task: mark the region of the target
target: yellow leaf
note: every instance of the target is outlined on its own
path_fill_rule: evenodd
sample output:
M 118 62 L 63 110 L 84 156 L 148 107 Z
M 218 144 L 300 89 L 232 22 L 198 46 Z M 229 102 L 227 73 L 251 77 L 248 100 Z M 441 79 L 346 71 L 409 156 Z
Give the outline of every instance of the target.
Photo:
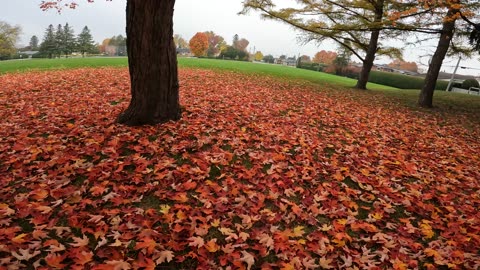
M 160 205 L 160 212 L 164 214 L 167 214 L 168 213 L 170 208 L 172 208 L 168 205 L 167 205 L 163 204 L 165 205 Z
M 298 237 L 304 236 L 302 235 L 305 233 L 304 230 L 304 226 L 298 226 L 294 228 L 293 232 L 293 236 Z
M 11 241 L 18 244 L 24 243 L 27 240 L 22 239 L 26 236 L 28 235 L 24 233 L 23 233 L 21 234 L 20 234 L 12 239 Z
M 346 225 L 347 223 L 347 219 L 338 219 L 337 222 L 338 223 L 341 225 Z
M 373 215 L 372 213 L 372 218 L 376 219 L 377 220 L 381 220 L 383 217 L 384 216 L 380 213 L 374 213 Z
M 323 224 L 321 228 L 321 230 L 325 232 L 331 230 L 333 227 L 331 225 Z
M 218 227 L 220 224 L 220 219 L 216 219 L 210 224 L 214 227 Z

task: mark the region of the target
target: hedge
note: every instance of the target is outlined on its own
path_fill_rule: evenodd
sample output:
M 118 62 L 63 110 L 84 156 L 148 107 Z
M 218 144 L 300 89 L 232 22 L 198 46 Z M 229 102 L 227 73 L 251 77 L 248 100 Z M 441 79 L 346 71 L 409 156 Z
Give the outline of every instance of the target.
M 402 89 L 422 89 L 424 82 L 424 78 L 406 75 L 395 73 L 375 71 L 371 71 L 369 78 L 369 82 L 385 85 Z M 446 90 L 448 85 L 448 81 L 437 81 L 435 90 Z

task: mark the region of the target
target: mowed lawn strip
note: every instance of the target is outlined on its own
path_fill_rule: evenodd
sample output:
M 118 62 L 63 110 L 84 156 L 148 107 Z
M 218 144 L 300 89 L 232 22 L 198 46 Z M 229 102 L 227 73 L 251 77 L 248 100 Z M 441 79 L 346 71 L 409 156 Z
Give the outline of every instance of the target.
M 274 76 L 290 80 L 295 79 L 306 80 L 315 83 L 326 84 L 324 83 L 348 87 L 353 87 L 356 81 L 352 79 L 325 73 L 277 65 L 266 64 L 238 61 L 234 61 L 210 59 L 186 58 L 178 58 L 179 67 L 225 70 L 253 74 L 257 74 Z M 33 70 L 56 69 L 68 69 L 84 67 L 128 66 L 128 59 L 124 57 L 109 58 L 111 57 L 92 57 L 90 58 L 34 59 L 22 60 L 4 61 L 0 62 L 0 73 L 29 71 Z M 396 89 L 391 87 L 375 84 L 369 84 L 368 86 L 373 89 Z
M 344 267 L 394 269 L 437 269 L 449 264 L 449 268 L 474 269 L 480 264 L 480 225 L 478 188 L 480 184 L 479 123 L 466 130 L 453 114 L 445 118 L 438 114 L 413 111 L 392 99 L 367 91 L 343 90 L 319 91 L 315 85 L 255 75 L 186 68 L 180 70 L 181 98 L 184 109 L 181 120 L 156 126 L 130 127 L 114 124 L 115 116 L 128 106 L 129 92 L 128 70 L 115 68 L 102 68 L 8 74 L 1 76 L 0 117 L 0 263 L 19 269 L 29 265 L 46 268 L 119 269 L 163 267 L 167 269 L 206 269 L 231 266 L 240 269 L 338 269 Z

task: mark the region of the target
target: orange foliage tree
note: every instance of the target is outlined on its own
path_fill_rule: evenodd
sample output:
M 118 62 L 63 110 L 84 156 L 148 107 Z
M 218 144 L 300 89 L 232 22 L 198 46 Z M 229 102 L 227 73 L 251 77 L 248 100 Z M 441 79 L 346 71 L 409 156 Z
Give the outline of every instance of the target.
M 327 51 L 324 50 L 317 52 L 314 57 L 313 60 L 314 63 L 321 63 L 329 65 L 331 65 L 337 56 L 337 53 L 332 51 Z
M 416 63 L 414 62 L 408 62 L 397 59 L 392 62 L 388 64 L 388 66 L 396 69 L 407 70 L 407 71 L 418 72 L 418 67 Z
M 193 54 L 198 57 L 201 56 L 205 56 L 209 47 L 208 36 L 204 33 L 198 32 L 190 39 L 189 44 L 190 49 Z

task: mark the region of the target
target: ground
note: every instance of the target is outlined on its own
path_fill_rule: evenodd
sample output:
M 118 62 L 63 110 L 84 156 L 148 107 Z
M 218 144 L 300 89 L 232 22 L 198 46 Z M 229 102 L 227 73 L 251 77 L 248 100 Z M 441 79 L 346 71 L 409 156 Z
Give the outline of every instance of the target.
M 480 123 L 467 112 L 452 114 L 414 110 L 386 96 L 300 81 L 291 81 L 251 74 L 184 68 L 180 69 L 182 120 L 161 125 L 132 128 L 115 124 L 114 119 L 129 103 L 128 71 L 123 67 L 5 74 L 0 79 L 0 267 L 18 268 L 135 269 L 159 266 L 163 269 L 213 269 L 231 267 L 235 269 L 338 269 L 362 269 L 453 268 L 478 269 L 480 265 L 480 155 Z

